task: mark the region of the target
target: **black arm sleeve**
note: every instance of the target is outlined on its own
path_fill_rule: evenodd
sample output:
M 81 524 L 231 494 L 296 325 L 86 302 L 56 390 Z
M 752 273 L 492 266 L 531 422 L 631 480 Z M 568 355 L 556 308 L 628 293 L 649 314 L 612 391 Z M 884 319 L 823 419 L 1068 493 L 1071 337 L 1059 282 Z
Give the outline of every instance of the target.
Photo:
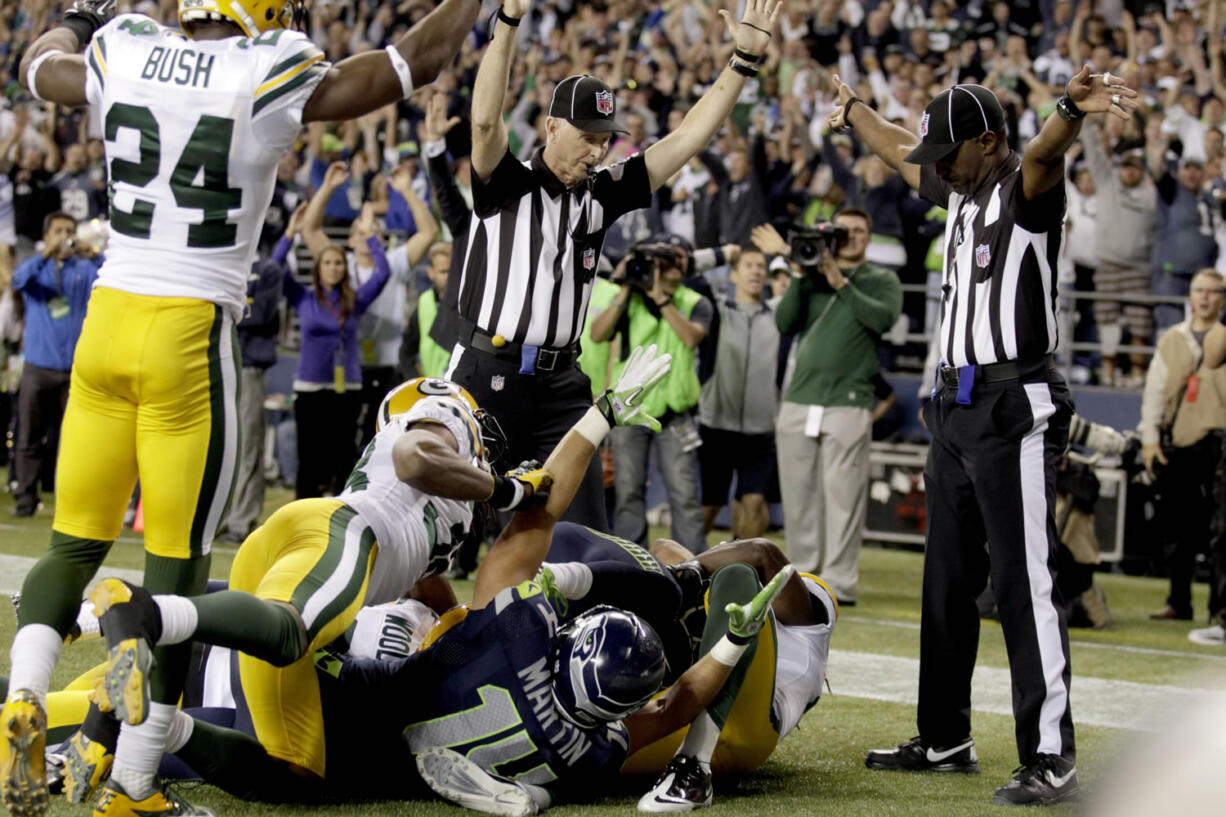
M 461 195 L 445 153 L 427 159 L 427 167 L 429 180 L 437 198 L 443 220 L 454 237 L 467 232 L 472 212 Z

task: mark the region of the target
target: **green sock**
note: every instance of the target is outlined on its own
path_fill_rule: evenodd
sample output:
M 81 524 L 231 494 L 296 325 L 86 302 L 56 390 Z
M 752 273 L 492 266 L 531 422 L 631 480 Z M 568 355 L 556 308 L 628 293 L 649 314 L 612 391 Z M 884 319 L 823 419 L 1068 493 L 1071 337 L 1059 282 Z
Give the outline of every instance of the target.
M 192 596 L 202 594 L 207 584 L 211 558 L 207 555 L 186 559 L 168 558 L 146 553 L 144 580 L 143 585 L 150 593 Z M 159 646 L 154 649 L 155 668 L 150 677 L 151 697 L 157 703 L 177 704 L 183 689 L 191 659 L 192 647 L 190 641 L 179 644 Z
M 727 632 L 728 616 L 724 609 L 729 602 L 748 603 L 762 588 L 755 569 L 743 564 L 729 564 L 715 571 L 711 579 L 708 600 L 708 615 L 700 646 L 700 655 L 706 655 Z M 724 725 L 755 654 L 757 642 L 756 638 L 751 641 L 717 695 L 706 710 L 718 732 Z
M 49 549 L 27 574 L 23 582 L 19 612 L 19 628 L 29 624 L 42 624 L 52 627 L 62 636 L 66 636 L 76 620 L 85 589 L 105 557 L 112 543 L 108 541 L 77 538 L 53 531 Z
M 299 659 L 304 653 L 308 645 L 307 635 L 298 615 L 287 605 L 262 599 L 241 591 L 222 591 L 191 599 L 199 614 L 194 638 L 208 643 L 232 648 L 269 662 L 275 666 L 285 666 Z

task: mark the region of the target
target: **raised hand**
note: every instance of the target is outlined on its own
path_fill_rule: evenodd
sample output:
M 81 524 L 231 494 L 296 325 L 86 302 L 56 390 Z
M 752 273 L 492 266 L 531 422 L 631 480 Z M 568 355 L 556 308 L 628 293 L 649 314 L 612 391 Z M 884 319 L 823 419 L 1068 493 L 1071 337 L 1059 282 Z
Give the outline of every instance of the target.
M 660 354 L 656 345 L 652 344 L 645 349 L 637 346 L 632 352 L 617 383 L 596 402 L 611 425 L 644 425 L 657 434 L 662 430 L 659 421 L 642 411 L 642 404 L 647 393 L 667 375 L 671 364 L 671 357 L 668 353 Z
M 719 12 L 737 48 L 754 55 L 762 55 L 769 44 L 780 14 L 783 0 L 746 0 L 746 5 L 740 23 L 735 23 L 730 12 L 720 8 Z
M 522 18 L 529 12 L 531 5 L 530 0 L 503 0 L 502 7 L 503 12 L 506 16 L 514 18 Z
M 831 80 L 832 90 L 837 94 L 838 106 L 828 115 L 828 126 L 833 130 L 842 130 L 850 126 L 844 119 L 844 112 L 848 101 L 855 97 L 855 93 L 853 89 L 841 80 L 837 74 L 831 74 Z
M 459 117 L 447 117 L 447 98 L 445 94 L 436 92 L 431 98 L 427 106 L 424 124 L 424 136 L 427 141 L 437 141 L 444 138 L 447 133 L 461 121 Z
M 288 220 L 285 233 L 286 237 L 293 238 L 298 235 L 301 230 L 301 225 L 302 219 L 309 204 L 308 202 L 301 202 L 294 210 Z
M 343 161 L 338 161 L 330 164 L 325 174 L 323 182 L 323 186 L 329 189 L 335 189 L 346 183 L 350 175 L 350 170 L 348 164 Z
M 776 575 L 754 598 L 744 605 L 731 602 L 724 607 L 729 616 L 728 629 L 730 635 L 743 643 L 757 634 L 765 622 L 773 601 L 782 591 L 786 583 L 798 572 L 793 565 L 787 564 Z
M 778 255 L 790 255 L 790 247 L 780 235 L 774 226 L 769 223 L 765 223 L 754 227 L 751 231 L 751 239 L 754 245 L 764 253 Z
M 1130 120 L 1134 111 L 1139 107 L 1138 92 L 1125 86 L 1123 78 L 1108 73 L 1092 75 L 1090 65 L 1085 65 L 1080 72 L 1069 81 L 1066 90 L 1067 95 L 1079 109 L 1088 113 L 1095 112 L 1107 112 L 1125 121 Z

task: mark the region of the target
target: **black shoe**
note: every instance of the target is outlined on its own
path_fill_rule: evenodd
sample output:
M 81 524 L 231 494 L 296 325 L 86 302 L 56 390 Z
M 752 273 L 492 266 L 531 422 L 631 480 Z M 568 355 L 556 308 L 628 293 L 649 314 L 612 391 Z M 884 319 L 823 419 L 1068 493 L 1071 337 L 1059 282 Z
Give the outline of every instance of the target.
M 709 806 L 712 802 L 712 786 L 710 773 L 694 757 L 678 754 L 671 760 L 651 790 L 642 796 L 637 806 L 637 811 L 651 813 L 670 813 L 688 811 Z
M 14 518 L 31 518 L 35 516 L 37 511 L 37 505 L 15 505 L 11 511 L 11 516 Z
M 893 748 L 869 751 L 864 764 L 869 768 L 879 770 L 922 771 L 965 773 L 979 773 L 977 756 L 972 738 L 968 737 L 959 742 L 943 747 L 931 745 L 918 736 Z
M 992 802 L 1001 805 L 1051 805 L 1080 800 L 1080 792 L 1074 762 L 1053 754 L 1041 754 L 1033 764 L 1020 767 L 1015 771 L 1013 780 L 996 790 Z

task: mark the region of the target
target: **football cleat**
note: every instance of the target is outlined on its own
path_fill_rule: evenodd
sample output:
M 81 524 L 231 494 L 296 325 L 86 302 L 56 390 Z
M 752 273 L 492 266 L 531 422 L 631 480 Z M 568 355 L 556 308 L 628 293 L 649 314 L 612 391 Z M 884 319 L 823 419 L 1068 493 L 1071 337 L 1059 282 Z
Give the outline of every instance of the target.
M 1188 638 L 1191 642 L 1208 646 L 1226 646 L 1226 629 L 1219 625 L 1215 625 L 1205 628 L 1191 630 L 1188 634 Z
M 973 740 L 969 737 L 945 747 L 933 746 L 917 736 L 891 749 L 871 750 L 867 756 L 864 765 L 873 770 L 924 771 L 962 773 L 978 773 L 979 769 Z
M 0 798 L 12 817 L 39 817 L 47 811 L 49 800 L 45 764 L 45 744 L 47 721 L 44 707 L 35 695 L 27 690 L 21 689 L 11 692 L 0 714 Z
M 525 817 L 537 814 L 541 807 L 529 789 L 525 786 L 494 777 L 468 758 L 450 749 L 435 747 L 419 753 L 416 758 L 417 766 L 423 780 L 440 796 L 458 805 L 481 812 L 509 817 Z
M 1074 763 L 1058 755 L 1041 753 L 1035 763 L 1016 769 L 1012 780 L 995 791 L 992 802 L 999 805 L 1011 805 L 1044 806 L 1077 801 L 1081 797 Z
M 90 739 L 81 730 L 77 730 L 70 739 L 64 755 L 63 772 L 63 794 L 70 803 L 84 803 L 89 801 L 100 786 L 109 776 L 114 759 L 114 753 L 101 743 Z
M 164 786 L 157 788 L 148 796 L 139 800 L 132 799 L 117 781 L 111 780 L 106 785 L 93 811 L 93 817 L 216 817 L 216 813 L 208 808 L 191 805 Z
M 147 718 L 150 697 L 149 676 L 153 661 L 152 648 L 161 634 L 160 614 L 151 594 L 145 589 L 114 578 L 101 580 L 90 596 L 109 650 L 108 665 L 102 684 L 95 688 L 95 701 L 101 710 L 113 713 L 118 720 L 137 726 Z
M 689 811 L 710 806 L 713 798 L 710 770 L 703 768 L 697 759 L 691 756 L 678 754 L 669 763 L 651 790 L 640 799 L 637 806 L 638 811 L 650 813 L 672 813 Z

